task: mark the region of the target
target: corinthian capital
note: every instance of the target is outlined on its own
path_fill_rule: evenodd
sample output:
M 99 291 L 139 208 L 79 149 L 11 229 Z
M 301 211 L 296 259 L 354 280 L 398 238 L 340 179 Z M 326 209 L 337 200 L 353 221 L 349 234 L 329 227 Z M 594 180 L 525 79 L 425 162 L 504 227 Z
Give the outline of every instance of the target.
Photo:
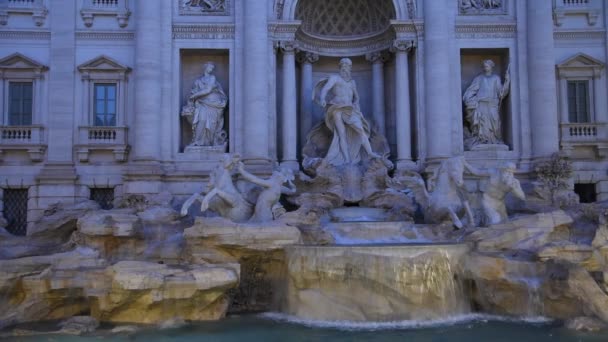
M 378 63 L 382 63 L 386 62 L 389 58 L 386 53 L 381 51 L 376 51 L 378 52 L 374 52 L 366 54 L 366 60 L 372 63 L 373 64 Z
M 298 62 L 301 63 L 306 63 L 313 64 L 319 60 L 319 55 L 315 53 L 309 52 L 303 52 L 298 55 Z
M 393 42 L 392 48 L 391 46 L 391 51 L 395 53 L 400 52 L 405 52 L 407 53 L 415 47 L 415 42 L 412 40 L 408 40 L 398 39 Z
M 294 41 L 280 41 L 278 45 L 279 49 L 285 54 L 291 54 L 295 53 L 298 47 L 297 43 Z

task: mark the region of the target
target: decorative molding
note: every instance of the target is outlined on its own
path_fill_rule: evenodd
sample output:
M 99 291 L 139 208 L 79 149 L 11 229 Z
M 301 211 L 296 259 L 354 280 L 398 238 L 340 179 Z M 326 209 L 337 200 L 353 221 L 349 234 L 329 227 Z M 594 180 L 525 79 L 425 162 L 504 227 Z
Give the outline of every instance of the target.
M 422 20 L 418 19 L 419 20 L 411 20 L 405 21 L 395 20 L 391 20 L 391 26 L 397 36 L 397 37 L 406 39 L 409 38 L 409 39 L 417 37 L 420 38 L 424 35 L 424 24 Z
M 15 14 L 31 14 L 33 19 L 36 26 L 41 26 L 43 25 L 48 14 L 48 10 L 44 5 L 42 0 L 34 0 L 32 1 L 18 1 L 20 2 L 2 1 L 0 3 L 0 25 L 7 25 L 9 17 L 11 13 Z
M 564 30 L 554 31 L 554 40 L 585 40 L 583 39 L 603 40 L 605 38 L 606 30 L 600 29 L 602 30 L 588 30 L 582 29 L 584 30 Z
M 577 77 L 586 77 L 597 78 L 601 76 L 601 71 L 605 66 L 604 62 L 583 53 L 578 53 L 557 64 L 556 66 L 559 78 Z
M 16 31 L 12 30 L 10 31 L 6 31 L 0 30 L 0 39 L 28 40 L 50 40 L 52 34 L 48 31 Z
M 76 31 L 76 40 L 103 40 L 126 41 L 133 41 L 135 38 L 135 32 L 111 31 Z
M 174 39 L 235 39 L 235 25 L 231 23 L 219 23 L 217 24 L 181 24 L 183 25 L 174 24 L 172 28 L 172 34 Z
M 281 51 L 282 53 L 287 54 L 295 54 L 298 48 L 298 43 L 292 40 L 284 40 L 278 42 L 277 46 Z
M 321 55 L 338 57 L 347 55 L 364 55 L 373 52 L 387 49 L 391 47 L 395 38 L 395 34 L 393 30 L 386 30 L 383 34 L 354 40 L 330 40 L 313 37 L 300 31 L 296 32 L 296 40 L 298 41 L 300 50 L 317 53 Z
M 307 63 L 312 64 L 316 63 L 319 59 L 319 55 L 315 53 L 307 52 L 302 52 L 297 55 L 297 61 L 301 64 Z
M 460 39 L 467 38 L 491 39 L 498 38 L 516 38 L 516 23 L 493 23 L 487 24 L 456 24 L 456 38 Z
M 128 7 L 127 0 L 83 0 L 83 5 L 80 13 L 86 27 L 91 27 L 93 24 L 95 16 L 115 16 L 117 20 L 119 27 L 123 28 L 127 26 L 131 13 Z
M 601 13 L 600 9 L 591 7 L 588 3 L 566 4 L 557 2 L 560 4 L 554 7 L 553 13 L 553 17 L 555 26 L 561 26 L 565 20 L 566 16 L 573 15 L 586 15 L 588 24 L 590 26 L 595 26 L 599 17 Z
M 392 47 L 391 45 L 390 51 L 394 53 L 401 52 L 409 53 L 416 45 L 415 41 L 412 40 L 398 39 L 394 41 Z
M 294 21 L 288 21 L 270 22 L 268 25 L 268 31 L 271 39 L 276 40 L 293 40 L 296 32 L 297 32 L 301 25 L 301 21 L 298 20 Z
M 43 78 L 43 73 L 48 70 L 48 67 L 39 62 L 36 61 L 19 53 L 14 53 L 1 59 L 0 60 L 0 78 L 4 78 L 8 74 L 15 76 L 26 78 L 39 79 Z
M 179 8 L 179 15 L 184 16 L 231 16 L 231 5 L 230 0 L 177 0 Z
M 464 16 L 474 16 L 503 15 L 507 15 L 507 9 L 506 0 L 457 0 L 458 2 L 459 15 Z

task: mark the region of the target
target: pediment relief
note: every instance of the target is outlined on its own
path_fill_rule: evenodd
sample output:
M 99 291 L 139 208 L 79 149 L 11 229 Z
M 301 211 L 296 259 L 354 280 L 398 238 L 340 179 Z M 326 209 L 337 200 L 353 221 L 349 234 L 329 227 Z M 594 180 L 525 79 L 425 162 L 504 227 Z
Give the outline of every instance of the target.
M 48 67 L 34 60 L 19 53 L 15 53 L 1 59 L 0 60 L 0 69 L 4 70 L 15 71 L 35 71 L 39 72 L 43 71 L 48 70 Z
M 560 77 L 564 77 L 587 76 L 595 77 L 599 76 L 602 69 L 604 68 L 605 64 L 601 61 L 588 55 L 582 53 L 578 53 L 562 62 L 556 66 Z
M 104 55 L 101 55 L 78 66 L 78 70 L 82 72 L 94 72 L 117 73 L 127 73 L 132 70 L 127 66 L 123 65 L 111 58 Z

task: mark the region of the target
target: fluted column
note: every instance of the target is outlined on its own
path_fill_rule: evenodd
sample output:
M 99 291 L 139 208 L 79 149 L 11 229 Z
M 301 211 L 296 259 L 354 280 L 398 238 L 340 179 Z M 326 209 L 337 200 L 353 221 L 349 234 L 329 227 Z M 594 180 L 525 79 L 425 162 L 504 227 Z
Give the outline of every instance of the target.
M 450 13 L 453 9 L 453 0 L 424 0 L 424 66 L 426 121 L 427 143 L 427 155 L 429 159 L 445 158 L 450 156 L 451 136 L 450 85 L 450 77 L 449 60 L 450 52 L 449 48 L 450 20 Z
M 245 138 L 243 142 L 243 150 L 245 158 L 251 160 L 267 160 L 269 156 L 269 107 L 268 103 L 269 95 L 269 72 L 268 67 L 269 54 L 267 16 L 267 1 L 243 1 L 244 5 L 244 63 L 244 109 L 245 107 L 243 134 Z
M 375 52 L 366 55 L 366 59 L 372 63 L 372 101 L 373 113 L 372 111 L 373 118 L 379 132 L 386 137 L 385 116 L 384 87 L 384 68 L 385 56 L 380 52 Z
M 396 40 L 393 45 L 393 52 L 395 53 L 396 73 L 396 131 L 397 153 L 397 167 L 400 169 L 412 167 L 413 165 L 411 153 L 411 118 L 410 103 L 409 80 L 409 69 L 408 54 L 413 45 L 413 41 Z
M 301 65 L 301 77 L 300 100 L 300 139 L 303 143 L 313 126 L 313 102 L 312 98 L 313 88 L 313 64 L 318 61 L 319 57 L 316 53 L 304 52 L 299 55 L 299 61 Z
M 528 67 L 529 100 L 532 146 L 532 158 L 545 157 L 559 150 L 558 120 L 556 92 L 554 49 L 552 7 L 551 1 L 527 1 Z
M 162 84 L 161 71 L 161 50 L 159 44 L 161 36 L 161 1 L 138 0 L 135 13 L 136 17 L 135 48 L 135 107 L 134 111 L 135 123 L 134 159 L 140 161 L 157 161 L 160 157 L 160 128 L 161 88 Z
M 299 168 L 296 155 L 297 151 L 297 89 L 296 82 L 295 53 L 296 47 L 294 41 L 281 41 L 280 46 L 283 56 L 283 82 L 282 105 L 282 156 L 281 165 L 296 170 Z

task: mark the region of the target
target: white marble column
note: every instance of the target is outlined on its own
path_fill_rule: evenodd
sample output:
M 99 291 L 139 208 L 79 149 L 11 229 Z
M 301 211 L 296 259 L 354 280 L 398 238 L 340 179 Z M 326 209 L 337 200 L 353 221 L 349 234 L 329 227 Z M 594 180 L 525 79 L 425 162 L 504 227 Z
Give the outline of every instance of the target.
M 280 46 L 283 57 L 282 73 L 283 77 L 282 108 L 282 133 L 281 137 L 282 145 L 282 154 L 281 165 L 296 170 L 300 167 L 297 161 L 297 93 L 296 79 L 295 58 L 296 46 L 294 41 L 281 41 Z
M 528 80 L 530 96 L 529 100 L 532 146 L 532 158 L 546 157 L 559 150 L 558 117 L 556 93 L 552 8 L 551 1 L 527 1 L 528 63 Z
M 161 91 L 162 81 L 161 72 L 162 68 L 161 61 L 161 51 L 159 43 L 161 36 L 161 1 L 138 0 L 135 13 L 136 28 L 135 33 L 135 107 L 134 112 L 135 120 L 134 159 L 138 161 L 157 161 L 160 157 L 160 131 Z
M 313 88 L 313 64 L 318 61 L 319 57 L 316 53 L 304 52 L 299 55 L 299 61 L 301 65 L 300 112 L 300 141 L 304 144 L 307 135 L 313 127 L 313 102 L 312 98 Z
M 396 72 L 396 131 L 397 153 L 397 169 L 404 169 L 414 167 L 411 154 L 411 119 L 410 102 L 409 79 L 409 73 L 408 54 L 413 45 L 412 41 L 396 40 L 393 45 L 393 50 L 395 54 Z
M 380 134 L 386 137 L 385 112 L 384 89 L 384 68 L 385 56 L 380 52 L 375 52 L 366 55 L 366 59 L 372 63 L 372 103 L 373 111 L 372 113 L 374 121 Z
M 244 159 L 261 161 L 269 159 L 269 104 L 269 72 L 268 68 L 269 52 L 267 18 L 267 1 L 244 1 L 244 7 L 244 77 L 243 81 L 244 91 L 244 125 L 242 134 L 244 135 L 243 144 Z
M 450 94 L 450 71 L 449 67 L 450 45 L 449 38 L 450 30 L 454 27 L 450 27 L 450 11 L 455 11 L 453 0 L 424 0 L 424 66 L 426 120 L 427 156 L 431 160 L 449 157 L 451 149 L 451 127 Z

